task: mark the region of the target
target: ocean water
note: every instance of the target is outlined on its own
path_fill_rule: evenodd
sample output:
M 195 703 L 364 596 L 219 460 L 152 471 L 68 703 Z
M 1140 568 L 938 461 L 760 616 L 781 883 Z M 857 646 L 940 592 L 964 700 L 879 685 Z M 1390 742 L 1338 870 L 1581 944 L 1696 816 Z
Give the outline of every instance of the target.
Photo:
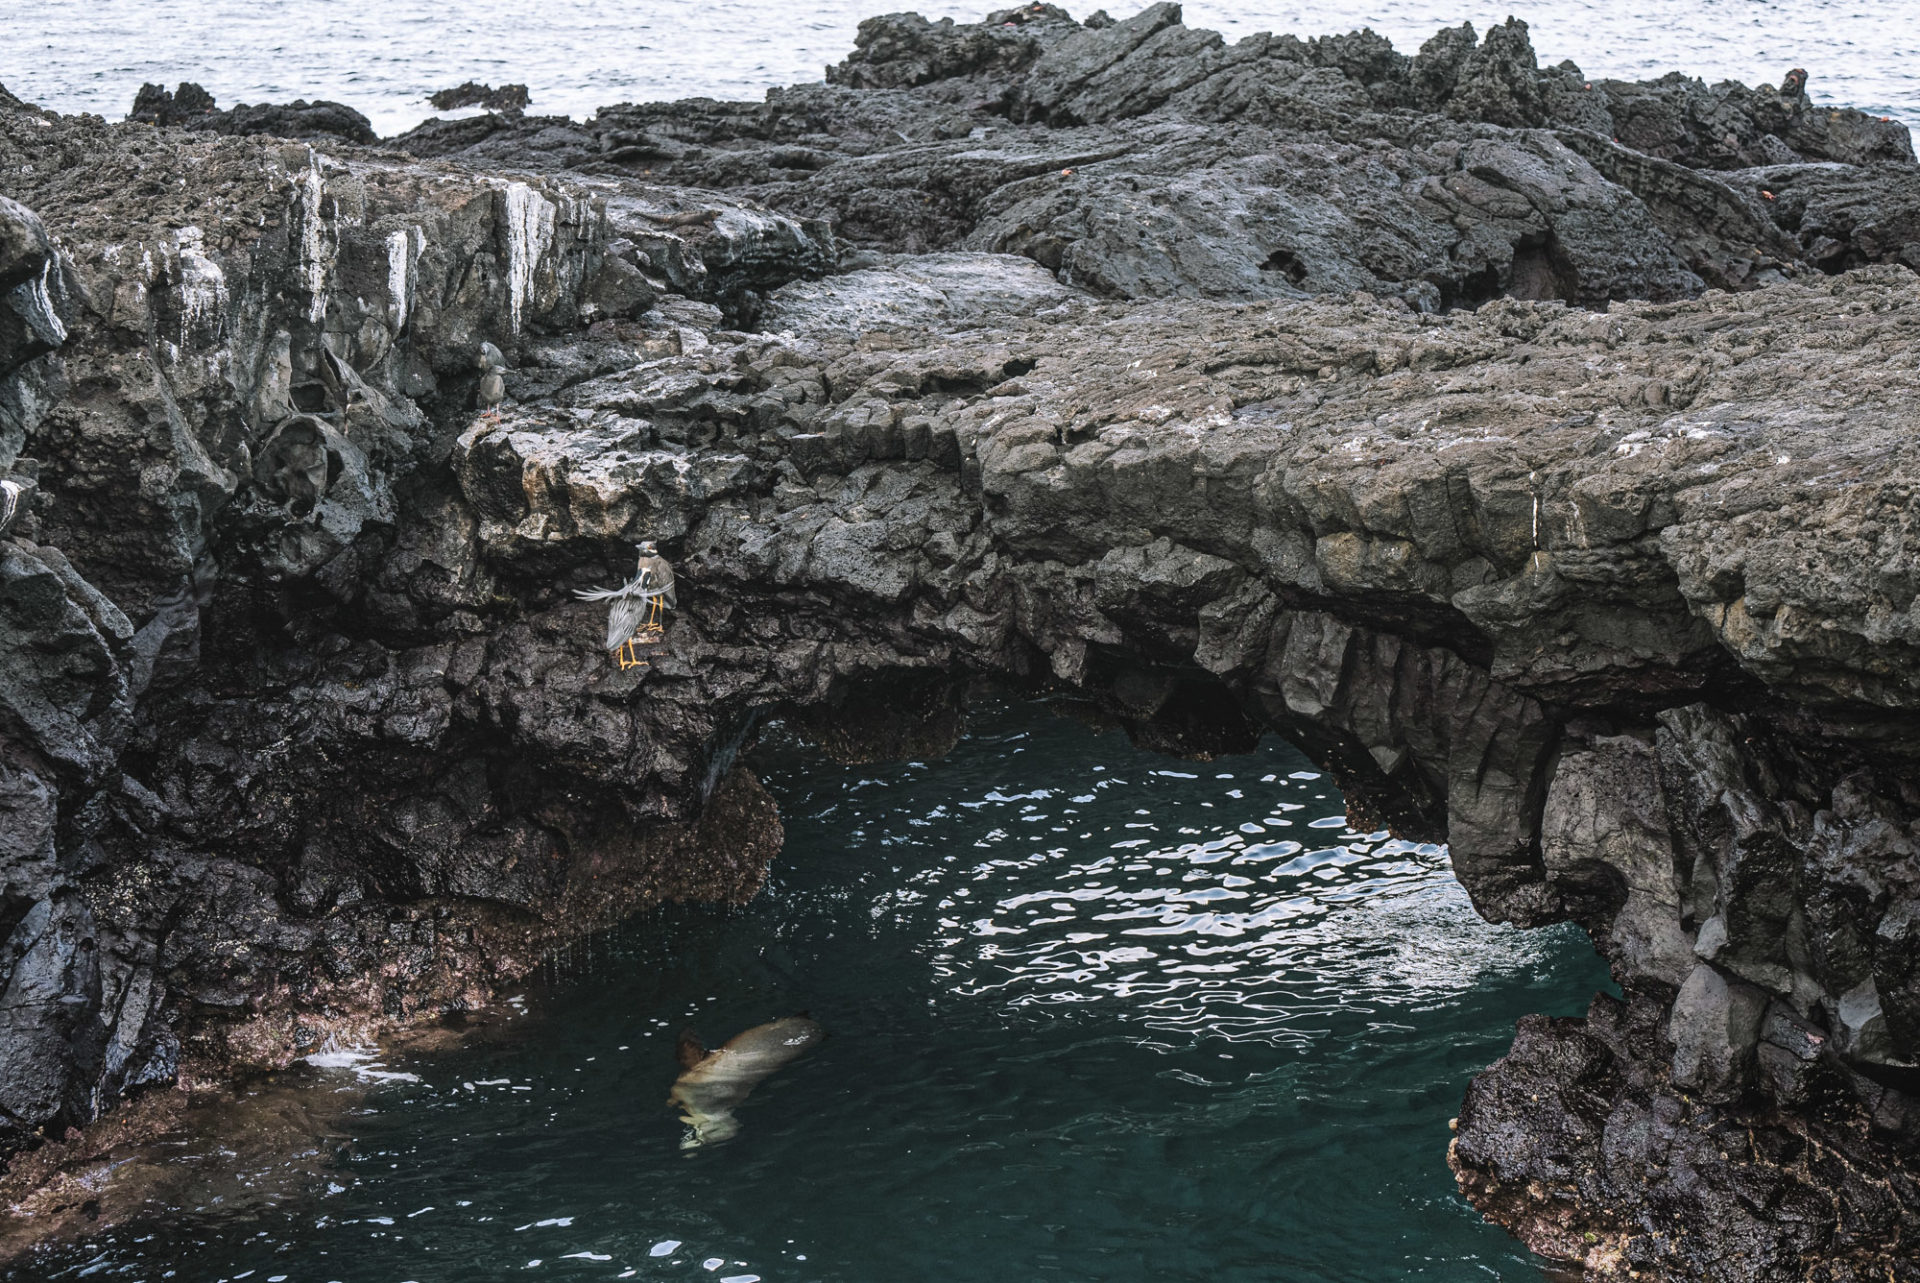
M 383 0 L 377 4 L 279 0 L 23 0 L 8 5 L 0 49 L 0 79 L 14 94 L 59 110 L 122 117 L 142 82 L 198 81 L 224 105 L 318 97 L 340 100 L 366 113 L 383 136 L 402 131 L 431 114 L 427 94 L 468 80 L 529 84 L 534 111 L 583 117 L 602 104 L 695 96 L 756 100 L 770 87 L 817 80 L 851 49 L 860 18 L 911 6 L 904 0 L 650 0 L 640 3 L 605 0 Z M 1196 0 L 1184 6 L 1186 22 L 1237 38 L 1263 30 L 1313 36 L 1371 26 L 1409 54 L 1441 27 L 1471 20 L 1479 31 L 1513 13 L 1529 22 L 1543 64 L 1572 58 L 1591 76 L 1640 79 L 1677 71 L 1706 78 L 1776 83 L 1791 66 L 1808 68 L 1813 99 L 1920 122 L 1920 11 L 1913 0 L 1558 0 L 1530 5 L 1470 0 Z M 927 16 L 976 22 L 1001 4 L 922 4 Z M 1146 6 L 1125 1 L 1108 8 L 1120 18 Z
M 789 839 L 767 892 L 742 910 L 678 908 L 647 915 L 558 959 L 506 1007 L 509 1018 L 448 1050 L 394 1054 L 345 1049 L 194 1121 L 126 1169 L 145 1212 L 21 1260 L 8 1278 L 380 1283 L 507 1279 L 1002 1283 L 1010 1279 L 1141 1283 L 1543 1281 L 1542 1265 L 1458 1198 L 1443 1158 L 1466 1079 L 1503 1052 L 1521 1013 L 1580 1011 L 1607 975 L 1576 930 L 1521 932 L 1480 922 L 1449 872 L 1445 850 L 1348 829 L 1337 791 L 1286 743 L 1205 764 L 1161 758 L 1038 705 L 989 698 L 975 707 L 966 739 L 941 762 L 842 768 L 776 732 L 754 758 L 782 807 Z M 692 1025 L 712 1044 L 761 1021 L 805 1011 L 826 1028 L 826 1041 L 764 1082 L 738 1112 L 737 1138 L 691 1150 L 668 1097 L 678 1031 Z

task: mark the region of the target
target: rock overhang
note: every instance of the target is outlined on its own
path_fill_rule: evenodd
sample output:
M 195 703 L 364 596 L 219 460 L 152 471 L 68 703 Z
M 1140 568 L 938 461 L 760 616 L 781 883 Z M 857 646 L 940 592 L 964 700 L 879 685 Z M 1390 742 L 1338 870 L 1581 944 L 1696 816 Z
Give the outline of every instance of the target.
M 19 1042 L 79 1093 L 114 1093 L 196 1066 L 271 1062 L 305 1027 L 472 1000 L 552 933 L 663 896 L 749 893 L 765 863 L 768 824 L 751 786 L 717 783 L 753 719 L 978 670 L 1082 686 L 1147 743 L 1208 754 L 1278 727 L 1332 766 L 1356 813 L 1453 843 L 1454 859 L 1482 911 L 1529 924 L 1573 917 L 1609 952 L 1628 1001 L 1525 1030 L 1464 1116 L 1459 1165 L 1480 1203 L 1548 1247 L 1514 1189 L 1545 1171 L 1500 1136 L 1548 1134 L 1594 1100 L 1562 1098 L 1538 1069 L 1579 1053 L 1610 1146 L 1650 1115 L 1685 1149 L 1730 1117 L 1837 1143 L 1811 1099 L 1896 1168 L 1911 1136 L 1914 278 L 1878 267 L 1830 279 L 1804 269 L 1899 255 L 1897 218 L 1873 237 L 1839 226 L 1833 194 L 1844 183 L 1896 204 L 1899 156 L 1872 170 L 1873 131 L 1798 135 L 1790 119 L 1734 140 L 1770 166 L 1705 175 L 1684 130 L 1664 156 L 1484 123 L 1569 87 L 1514 78 L 1524 32 L 1438 43 L 1420 66 L 1360 39 L 1222 49 L 1171 22 L 1102 37 L 1059 14 L 927 64 L 936 97 L 959 75 L 1016 73 L 1068 37 L 1101 68 L 1064 78 L 1066 118 L 1139 53 L 1273 59 L 1302 70 L 1277 131 L 1273 104 L 1212 142 L 1192 128 L 1206 94 L 1015 144 L 944 124 L 893 149 L 886 130 L 921 130 L 929 105 L 907 89 L 776 95 L 770 110 L 872 112 L 847 155 L 821 135 L 801 155 L 752 107 L 693 105 L 663 169 L 736 192 L 676 189 L 581 157 L 508 175 L 393 156 L 1 118 L 29 165 L 96 149 L 93 185 L 35 180 L 78 286 L 64 346 L 7 383 L 53 503 L 35 503 L 24 572 L 58 609 L 22 616 L 100 679 L 26 674 L 24 743 L 87 724 L 86 762 L 18 762 L 32 980 L 71 984 L 77 1018 L 113 1028 L 112 1065 L 28 1028 Z M 1453 295 L 1403 264 L 1341 279 L 1309 241 L 1219 240 L 1209 183 L 1248 205 L 1273 175 L 1341 191 L 1414 190 L 1466 235 Z M 567 590 L 630 564 L 630 540 L 661 536 L 683 572 L 683 612 L 646 675 L 610 672 L 598 652 L 599 622 Z M 1517 299 L 1431 314 L 1482 290 L 1577 293 L 1580 262 L 1555 240 L 1582 209 L 1649 211 L 1622 291 L 1697 293 L 1705 280 L 1741 291 L 1590 309 Z M 1736 1215 L 1713 1181 L 1805 1181 L 1770 1160 L 1686 1150 L 1714 1175 L 1677 1205 L 1701 1227 Z M 1605 1237 L 1634 1234 L 1646 1196 L 1587 1157 L 1579 1213 Z M 1131 278 L 1145 243 L 1076 219 L 1144 196 L 1181 272 Z M 48 880 L 46 796 L 84 816 L 84 861 Z M 1765 139 L 1849 150 L 1841 168 L 1784 167 Z M 1028 267 L 961 245 L 1003 212 Z M 58 924 L 100 945 L 98 965 L 39 947 Z M 485 343 L 505 372 L 498 409 L 476 421 Z M 17 1116 L 83 1118 L 81 1094 L 23 1100 Z M 1393 95 L 1433 93 L 1453 124 L 1413 124 Z M 878 252 L 811 285 L 846 242 Z M 222 929 L 257 946 L 248 965 L 218 952 Z M 490 165 L 512 155 L 514 129 L 492 127 Z

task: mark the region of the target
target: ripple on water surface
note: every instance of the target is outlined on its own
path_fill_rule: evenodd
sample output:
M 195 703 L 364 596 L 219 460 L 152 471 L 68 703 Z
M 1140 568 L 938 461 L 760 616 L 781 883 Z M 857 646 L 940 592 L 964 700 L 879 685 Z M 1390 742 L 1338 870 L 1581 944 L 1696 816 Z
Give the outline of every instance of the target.
M 757 100 L 771 87 L 814 81 L 852 50 L 859 21 L 903 6 L 871 0 L 652 0 L 646 5 L 607 4 L 602 0 L 549 0 L 535 7 L 503 0 L 385 0 L 379 5 L 318 5 L 290 0 L 37 0 L 10 13 L 0 52 L 0 82 L 22 97 L 65 112 L 92 111 L 119 120 L 143 81 L 200 81 L 224 105 L 318 97 L 340 100 L 365 112 L 382 136 L 404 131 L 430 114 L 427 94 L 471 79 L 529 84 L 534 112 L 584 117 L 603 104 L 697 96 Z M 1590 76 L 1644 79 L 1675 71 L 1705 79 L 1776 83 L 1790 66 L 1809 68 L 1814 101 L 1920 119 L 1920 30 L 1910 0 L 1569 0 L 1518 5 L 1432 0 L 1187 0 L 1184 21 L 1236 40 L 1260 31 L 1318 36 L 1370 26 L 1410 54 L 1439 29 L 1470 19 L 1481 32 L 1513 13 L 1528 21 L 1542 66 L 1572 57 Z M 1004 4 L 904 6 L 973 22 Z M 1121 18 L 1147 6 L 1143 3 L 1107 6 Z M 1080 17 L 1099 5 L 1070 7 Z
M 782 805 L 789 841 L 767 893 L 742 911 L 663 910 L 578 948 L 533 984 L 504 1028 L 439 1054 L 339 1055 L 305 1087 L 273 1089 L 181 1130 L 147 1182 L 148 1212 L 31 1259 L 32 1277 L 389 1282 L 515 1277 L 759 1280 L 1366 1280 L 1542 1277 L 1536 1264 L 1455 1197 L 1443 1153 L 1466 1077 L 1502 1053 L 1520 1013 L 1580 1010 L 1605 974 L 1577 932 L 1512 932 L 1475 918 L 1440 849 L 1348 829 L 1337 791 L 1284 743 L 1206 765 L 1170 761 L 1027 703 L 977 706 L 969 735 L 944 762 L 844 769 L 773 732 L 755 762 Z M 714 1042 L 771 1017 L 803 1010 L 828 1028 L 826 1043 L 764 1083 L 741 1109 L 738 1139 L 689 1153 L 666 1100 L 675 1035 L 689 1023 Z
M 902 889 L 875 893 L 874 908 L 908 929 L 929 918 L 934 929 L 925 947 L 935 978 L 959 995 L 999 997 L 1006 1009 L 1097 1006 L 1101 1014 L 1168 1031 L 1281 1043 L 1321 1037 L 1330 1012 L 1370 1010 L 1378 1002 L 1414 1008 L 1535 962 L 1546 943 L 1518 933 L 1492 933 L 1472 912 L 1451 873 L 1444 848 L 1347 828 L 1341 796 L 1314 770 L 1176 769 L 1150 758 L 1118 771 L 1099 761 L 1081 764 L 1075 782 L 1011 794 L 996 786 L 971 799 L 943 801 L 896 831 L 871 839 L 866 824 L 852 830 L 852 841 L 930 852 L 925 868 L 897 862 Z M 1026 733 L 1000 740 L 1000 751 L 1017 762 Z M 830 821 L 844 806 L 860 814 L 852 799 L 828 804 L 814 818 Z

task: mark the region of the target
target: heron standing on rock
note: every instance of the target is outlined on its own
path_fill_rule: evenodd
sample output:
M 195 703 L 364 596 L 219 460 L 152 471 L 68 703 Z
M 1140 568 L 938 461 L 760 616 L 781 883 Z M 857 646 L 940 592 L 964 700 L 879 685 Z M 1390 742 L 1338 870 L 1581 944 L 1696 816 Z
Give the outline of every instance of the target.
M 635 646 L 639 640 L 657 641 L 662 629 L 662 607 L 677 608 L 674 572 L 669 562 L 657 552 L 654 542 L 646 541 L 637 545 L 639 556 L 634 578 L 615 589 L 576 591 L 576 596 L 585 601 L 611 601 L 605 644 L 623 670 L 646 665 Z

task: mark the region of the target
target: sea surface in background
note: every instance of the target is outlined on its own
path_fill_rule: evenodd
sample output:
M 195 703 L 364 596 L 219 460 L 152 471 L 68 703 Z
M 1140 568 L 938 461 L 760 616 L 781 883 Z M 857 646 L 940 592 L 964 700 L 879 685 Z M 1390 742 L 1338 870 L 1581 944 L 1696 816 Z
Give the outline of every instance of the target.
M 974 22 L 1001 6 L 899 0 L 654 0 L 626 4 L 608 0 L 393 0 L 364 4 L 302 0 L 36 0 L 9 6 L 0 47 L 0 82 L 17 95 L 55 109 L 122 118 L 142 82 L 198 81 L 224 106 L 319 97 L 341 101 L 367 114 L 383 137 L 402 131 L 432 114 L 426 95 L 469 80 L 530 85 L 532 112 L 583 117 L 604 104 L 697 96 L 758 100 L 768 88 L 816 80 L 851 50 L 860 19 L 904 8 Z M 1463 0 L 1193 0 L 1184 6 L 1186 22 L 1236 39 L 1261 31 L 1318 36 L 1369 26 L 1409 54 L 1440 28 L 1471 20 L 1479 32 L 1513 14 L 1527 20 L 1542 64 L 1572 58 L 1592 77 L 1644 79 L 1675 71 L 1705 78 L 1777 83 L 1790 67 L 1807 68 L 1813 100 L 1889 114 L 1920 126 L 1920 11 L 1913 0 L 1548 0 Z M 1110 10 L 1121 18 L 1146 5 L 1125 0 Z
M 573 950 L 508 1005 L 517 1017 L 451 1051 L 380 1058 L 348 1048 L 183 1128 L 122 1173 L 147 1195 L 146 1213 L 19 1262 L 12 1279 L 250 1280 L 254 1283 L 431 1283 L 500 1278 L 992 1283 L 1013 1279 L 1179 1283 L 1542 1280 L 1541 1266 L 1458 1198 L 1443 1158 L 1467 1078 L 1503 1053 L 1520 1014 L 1580 1012 L 1607 975 L 1583 936 L 1569 926 L 1522 933 L 1475 917 L 1442 849 L 1348 829 L 1339 793 L 1286 743 L 1202 765 L 1161 757 L 1032 703 L 989 699 L 976 707 L 966 738 L 940 762 L 841 767 L 776 731 L 753 757 L 784 813 L 789 838 L 767 892 L 739 911 L 680 908 L 649 914 Z M 763 1083 L 741 1109 L 736 1139 L 690 1150 L 667 1098 L 678 1032 L 691 1024 L 712 1044 L 764 1020 L 804 1010 L 828 1030 L 824 1044 Z

